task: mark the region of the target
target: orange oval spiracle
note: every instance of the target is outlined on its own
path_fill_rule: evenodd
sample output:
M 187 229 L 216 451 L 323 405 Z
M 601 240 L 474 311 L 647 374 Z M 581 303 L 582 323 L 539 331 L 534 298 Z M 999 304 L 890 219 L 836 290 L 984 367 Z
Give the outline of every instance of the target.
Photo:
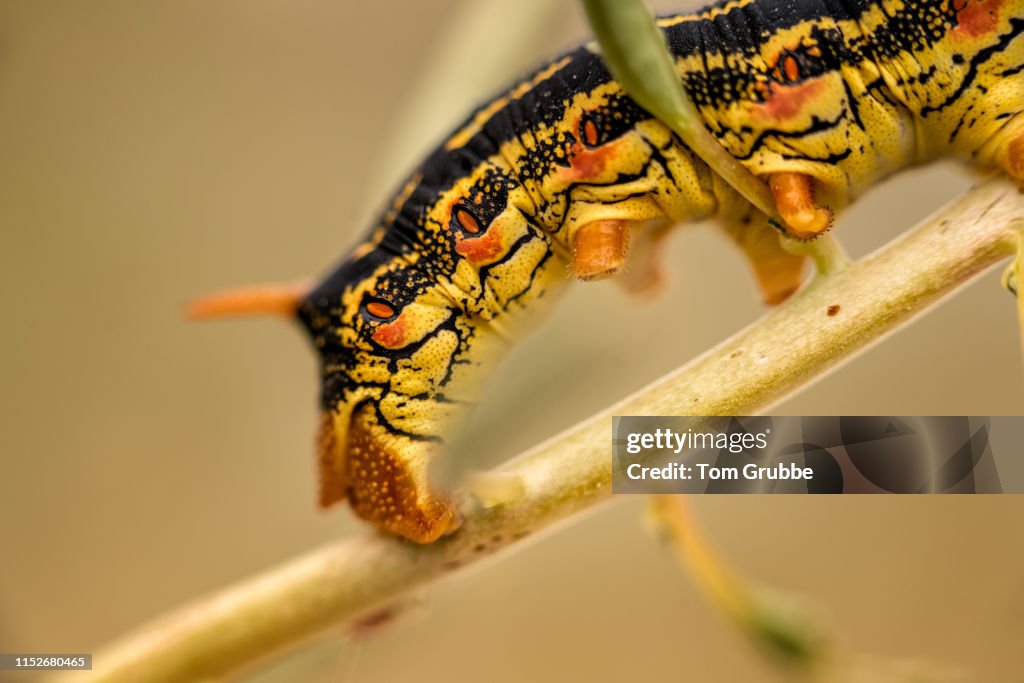
M 596 124 L 592 118 L 587 117 L 583 123 L 582 130 L 584 142 L 591 147 L 597 146 L 599 139 L 599 131 Z
M 480 226 L 475 216 L 463 207 L 459 207 L 456 211 L 455 215 L 455 219 L 461 228 L 467 233 L 476 234 L 480 232 Z
M 378 301 L 374 301 L 366 304 L 365 308 L 366 312 L 375 317 L 382 319 L 387 319 L 393 317 L 395 314 L 394 308 L 390 305 L 384 302 Z
M 790 82 L 795 82 L 799 80 L 800 76 L 800 69 L 798 61 L 791 55 L 787 55 L 783 63 L 786 79 Z

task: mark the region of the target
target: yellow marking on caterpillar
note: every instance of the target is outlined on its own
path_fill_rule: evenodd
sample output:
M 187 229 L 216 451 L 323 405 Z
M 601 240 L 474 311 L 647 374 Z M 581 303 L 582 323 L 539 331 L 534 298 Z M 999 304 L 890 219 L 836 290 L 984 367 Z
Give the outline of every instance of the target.
M 737 8 L 751 4 L 754 0 L 733 0 L 723 4 L 710 7 L 695 13 L 662 18 L 657 20 L 657 24 L 661 29 L 666 29 L 686 21 L 693 21 L 702 18 L 714 19 L 727 13 Z
M 320 501 L 324 506 L 347 499 L 357 514 L 385 531 L 423 543 L 455 530 L 459 517 L 449 497 L 429 484 L 429 467 L 478 399 L 480 385 L 507 347 L 561 291 L 571 272 L 586 280 L 628 271 L 631 287 L 648 288 L 659 280 L 655 251 L 672 225 L 714 218 L 751 261 L 762 297 L 769 304 L 785 300 L 800 284 L 804 258 L 785 252 L 765 219 L 663 126 L 629 99 L 593 50 L 582 47 L 560 58 L 477 112 L 406 183 L 367 239 L 298 303 L 298 314 L 321 356 Z M 1024 188 L 1024 0 L 850 0 L 838 4 L 810 0 L 732 0 L 700 12 L 661 20 L 676 67 L 708 130 L 748 169 L 768 182 L 793 235 L 810 238 L 829 227 L 831 216 L 876 182 L 902 169 L 946 156 L 1007 173 Z M 276 295 L 261 303 L 245 298 L 246 310 L 278 310 L 297 301 Z
M 412 176 L 398 192 L 391 203 L 389 209 L 382 222 L 385 226 L 394 222 L 394 220 L 401 208 L 410 197 L 422 180 L 422 173 L 416 172 Z
M 539 72 L 532 78 L 519 84 L 505 95 L 494 100 L 478 112 L 468 124 L 451 136 L 445 144 L 446 150 L 451 150 L 462 146 L 480 130 L 480 126 L 511 101 L 520 98 L 532 90 L 540 83 L 546 80 L 563 68 L 571 60 L 567 55 Z

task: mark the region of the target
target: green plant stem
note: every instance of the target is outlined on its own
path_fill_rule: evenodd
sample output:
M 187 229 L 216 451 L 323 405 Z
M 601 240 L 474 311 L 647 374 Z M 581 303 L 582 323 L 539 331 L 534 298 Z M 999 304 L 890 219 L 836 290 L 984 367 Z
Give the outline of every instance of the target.
M 814 262 L 817 276 L 826 276 L 840 271 L 850 264 L 849 260 L 839 242 L 830 234 L 825 234 L 812 241 L 802 241 L 783 236 L 779 236 L 786 250 L 792 253 L 808 256 Z
M 800 609 L 799 602 L 780 593 L 759 588 L 741 578 L 707 540 L 694 519 L 684 494 L 651 495 L 651 515 L 659 531 L 670 544 L 678 560 L 710 600 L 736 625 L 750 635 L 757 644 L 775 656 L 809 670 L 826 655 L 827 640 L 823 631 L 811 617 Z
M 463 497 L 464 524 L 456 534 L 425 547 L 370 533 L 336 542 L 195 602 L 96 654 L 93 671 L 72 674 L 73 680 L 97 683 L 177 681 L 222 676 L 328 629 L 362 619 L 389 607 L 410 591 L 447 577 L 497 551 L 522 545 L 521 540 L 611 498 L 611 415 L 742 415 L 762 412 L 811 383 L 1013 253 L 1024 225 L 1024 200 L 1006 180 L 993 180 L 975 189 L 875 253 L 818 282 L 707 353 L 606 410 L 508 462 L 501 470 L 521 477 L 523 493 L 513 501 L 487 508 Z

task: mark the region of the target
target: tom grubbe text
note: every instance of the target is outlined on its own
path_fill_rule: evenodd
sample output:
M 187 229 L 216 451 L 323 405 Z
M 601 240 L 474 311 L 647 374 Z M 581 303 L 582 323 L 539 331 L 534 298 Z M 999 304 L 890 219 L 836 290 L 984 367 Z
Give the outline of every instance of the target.
M 1024 440 L 1024 416 L 1007 417 L 849 416 L 627 416 L 611 418 L 611 486 L 614 494 L 718 494 L 983 493 L 1024 492 L 1024 461 L 1016 457 Z
M 812 480 L 815 471 L 809 467 L 800 467 L 793 463 L 778 463 L 767 466 L 749 462 L 741 467 L 698 462 L 688 465 L 677 461 L 657 467 L 645 466 L 639 463 L 632 463 L 626 469 L 627 477 L 634 480 L 749 480 Z M 767 448 L 770 429 L 760 432 L 697 432 L 690 430 L 683 432 L 660 428 L 649 432 L 631 432 L 626 435 L 626 452 L 635 456 L 646 450 L 654 450 L 679 454 L 684 451 L 703 450 L 717 450 L 737 454 Z

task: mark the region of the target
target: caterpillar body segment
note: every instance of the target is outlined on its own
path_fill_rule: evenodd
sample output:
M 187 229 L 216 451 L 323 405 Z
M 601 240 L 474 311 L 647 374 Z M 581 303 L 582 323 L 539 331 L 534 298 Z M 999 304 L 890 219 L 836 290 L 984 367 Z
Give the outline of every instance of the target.
M 554 298 L 573 273 L 581 281 L 616 275 L 635 290 L 651 290 L 660 279 L 657 250 L 672 225 L 715 218 L 751 261 L 764 300 L 777 304 L 799 287 L 804 259 L 785 252 L 765 219 L 663 126 L 632 101 L 612 78 L 593 47 L 580 47 L 556 59 L 471 115 L 409 178 L 365 241 L 297 303 L 297 313 L 321 356 L 320 501 L 324 506 L 347 499 L 357 514 L 387 532 L 428 543 L 458 527 L 458 514 L 451 500 L 430 485 L 429 467 L 454 429 L 465 419 L 492 364 Z M 941 157 L 958 158 L 982 168 L 1000 168 L 1024 187 L 1024 0 L 726 0 L 698 13 L 659 20 L 680 75 L 708 129 L 728 151 L 770 185 L 790 235 L 808 239 L 830 227 L 833 214 L 888 174 Z M 231 303 L 210 308 L 224 313 Z

